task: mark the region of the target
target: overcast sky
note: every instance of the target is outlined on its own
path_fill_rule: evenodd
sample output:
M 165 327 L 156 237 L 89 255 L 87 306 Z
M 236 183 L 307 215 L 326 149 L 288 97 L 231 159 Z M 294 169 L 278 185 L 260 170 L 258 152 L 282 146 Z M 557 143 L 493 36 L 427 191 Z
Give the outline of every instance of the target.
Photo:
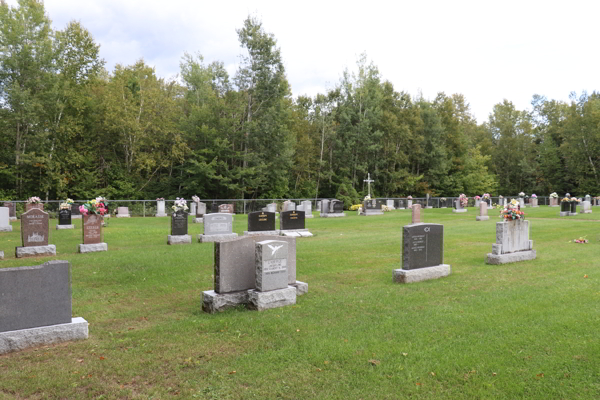
M 554 99 L 568 101 L 569 92 L 598 91 L 599 62 L 597 20 L 600 9 L 600 1 L 513 1 L 509 0 L 369 1 L 305 1 L 97 0 L 44 0 L 45 7 L 55 29 L 63 29 L 70 20 L 79 20 L 92 34 L 110 71 L 118 63 L 129 65 L 141 58 L 156 69 L 156 74 L 167 79 L 178 74 L 180 59 L 185 52 L 202 54 L 206 62 L 222 61 L 233 76 L 241 53 L 236 31 L 249 14 L 261 19 L 265 31 L 274 34 L 280 48 L 294 96 L 322 93 L 336 85 L 345 69 L 355 70 L 357 57 L 364 52 L 379 69 L 382 79 L 391 81 L 396 90 L 433 99 L 438 92 L 463 93 L 480 123 L 486 121 L 494 105 L 505 99 L 512 101 L 519 110 L 529 108 L 532 95 L 539 94 Z

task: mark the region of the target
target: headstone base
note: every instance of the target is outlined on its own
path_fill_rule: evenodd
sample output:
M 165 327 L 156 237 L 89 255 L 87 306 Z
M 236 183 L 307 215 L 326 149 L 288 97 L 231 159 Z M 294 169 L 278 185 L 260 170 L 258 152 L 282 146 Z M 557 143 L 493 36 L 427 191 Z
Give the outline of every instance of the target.
M 191 244 L 192 242 L 191 235 L 168 235 L 167 245 L 182 244 Z
M 9 221 L 17 221 L 17 217 L 9 217 Z
M 2 251 L 0 251 L 0 260 L 3 259 L 4 259 L 4 252 Z
M 453 209 L 453 212 L 456 213 L 463 213 L 469 211 L 466 209 Z
M 11 225 L 6 225 L 8 226 L 4 226 L 0 227 L 0 232 L 12 232 L 13 229 Z
M 412 270 L 396 269 L 393 272 L 393 283 L 410 283 L 441 278 L 447 276 L 451 273 L 451 266 L 447 264 L 441 264 L 441 265 L 429 267 L 413 269 Z
M 20 351 L 32 347 L 76 340 L 83 340 L 88 338 L 88 322 L 80 317 L 72 318 L 72 323 L 60 324 L 12 331 L 0 332 L 0 355 L 16 351 Z
M 560 217 L 569 216 L 570 216 L 571 213 L 569 212 L 560 212 L 559 215 Z
M 298 229 L 294 230 L 281 230 L 280 232 L 281 236 L 300 237 L 312 237 L 313 235 L 312 233 L 307 230 L 309 229 Z
M 130 218 L 130 215 L 128 214 L 124 215 L 118 214 L 117 213 L 116 218 Z
M 381 210 L 377 210 L 369 209 L 371 210 L 362 211 L 359 215 L 365 216 L 382 215 L 385 213 Z
M 292 286 L 288 286 L 287 288 L 268 291 L 264 292 L 260 292 L 253 289 L 248 291 L 248 303 L 247 307 L 252 310 L 263 311 L 269 309 L 282 307 L 290 305 L 296 304 L 296 288 Z
M 576 211 L 575 213 L 571 212 L 570 211 L 569 216 L 576 216 L 577 215 Z
M 448 207 L 440 207 L 440 209 L 446 209 Z
M 280 235 L 280 231 L 276 230 L 271 230 L 269 231 L 244 231 L 244 236 L 254 236 L 269 235 L 278 236 Z
M 56 245 L 49 245 L 45 246 L 41 246 L 21 247 L 15 247 L 15 254 L 16 258 L 30 257 L 37 256 L 56 255 Z
M 592 210 L 583 210 L 579 212 L 582 214 L 591 214 L 592 212 Z
M 530 250 L 528 251 L 522 251 L 511 253 L 502 254 L 498 254 L 488 253 L 487 256 L 486 263 L 495 265 L 516 262 L 536 259 L 536 250 Z
M 61 225 L 57 224 L 56 226 L 56 230 L 69 229 L 74 229 L 74 225 L 73 224 L 69 225 Z
M 305 216 L 306 219 L 310 218 L 314 218 L 314 215 L 312 213 L 308 214 L 310 213 L 306 213 Z
M 72 215 L 71 218 L 74 219 L 82 219 L 82 215 Z M 108 214 L 103 217 L 106 218 Z
M 549 207 L 559 207 L 559 205 L 549 205 Z
M 482 221 L 489 220 L 489 216 L 476 216 L 476 221 Z
M 201 234 L 197 235 L 197 239 L 199 243 L 214 242 L 221 242 L 230 241 L 235 239 L 239 236 L 238 235 L 237 233 L 230 233 L 232 234 L 227 234 L 207 235 Z
M 79 244 L 78 251 L 80 253 L 84 253 L 97 252 L 105 251 L 109 250 L 106 243 L 98 243 L 94 244 Z
M 329 213 L 327 214 L 321 214 L 320 217 L 323 218 L 331 218 L 340 217 L 344 217 L 347 215 L 344 213 Z
M 203 222 L 203 218 L 194 218 L 193 223 L 195 223 L 202 224 Z
M 535 206 L 531 206 L 529 207 L 535 208 L 539 208 L 539 205 L 533 205 Z
M 169 216 L 165 213 L 159 213 L 155 214 L 155 217 L 165 217 Z
M 297 281 L 294 283 L 289 285 L 296 288 L 296 296 L 300 296 L 307 293 L 308 291 L 308 284 L 304 282 L 298 281 Z
M 225 311 L 227 309 L 236 307 L 242 305 L 246 305 L 248 302 L 248 291 L 245 290 L 237 292 L 220 294 L 215 292 L 214 290 L 203 291 L 202 307 L 203 311 L 209 313 L 213 313 Z

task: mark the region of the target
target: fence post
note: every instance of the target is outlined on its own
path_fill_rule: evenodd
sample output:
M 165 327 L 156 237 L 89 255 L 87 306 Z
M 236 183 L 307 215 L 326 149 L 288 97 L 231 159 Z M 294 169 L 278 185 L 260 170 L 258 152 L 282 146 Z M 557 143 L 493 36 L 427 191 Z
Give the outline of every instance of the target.
M 143 201 L 143 217 L 145 217 L 145 203 L 147 202 Z

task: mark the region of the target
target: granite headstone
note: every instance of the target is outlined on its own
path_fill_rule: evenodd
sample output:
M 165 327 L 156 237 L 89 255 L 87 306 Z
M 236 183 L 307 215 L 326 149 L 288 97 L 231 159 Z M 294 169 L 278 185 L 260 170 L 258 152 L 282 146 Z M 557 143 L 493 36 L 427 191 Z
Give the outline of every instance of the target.
M 285 211 L 280 213 L 280 230 L 288 230 L 305 229 L 305 212 L 301 211 Z
M 188 235 L 188 213 L 182 210 L 178 210 L 180 211 L 174 212 L 171 216 L 171 235 Z
M 408 270 L 443 265 L 443 225 L 438 224 L 420 223 L 403 226 L 403 269 Z
M 102 243 L 102 227 L 103 217 L 100 215 L 93 214 L 83 215 L 83 245 L 91 244 L 95 244 Z
M 38 208 L 33 208 L 21 215 L 21 229 L 22 243 L 23 247 L 42 246 L 48 246 L 48 237 L 49 231 L 48 226 L 49 222 L 47 213 Z
M 267 231 L 275 231 L 275 213 L 266 211 L 256 211 L 248 214 L 248 232 Z

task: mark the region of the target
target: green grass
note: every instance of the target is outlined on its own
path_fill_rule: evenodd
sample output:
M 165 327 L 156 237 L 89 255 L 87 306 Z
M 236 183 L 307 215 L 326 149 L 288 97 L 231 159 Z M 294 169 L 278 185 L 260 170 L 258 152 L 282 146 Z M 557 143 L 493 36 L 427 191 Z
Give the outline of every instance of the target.
M 111 219 L 103 234 L 110 250 L 106 253 L 76 254 L 81 235 L 81 220 L 75 220 L 76 230 L 56 231 L 52 220 L 50 242 L 57 246 L 57 258 L 72 262 L 73 314 L 89 321 L 90 338 L 84 341 L 53 345 L 0 356 L 0 399 L 92 398 L 308 399 L 600 399 L 600 208 L 594 207 L 594 214 L 558 218 L 559 208 L 542 207 L 526 210 L 538 259 L 500 266 L 485 265 L 485 257 L 495 239 L 495 220 L 475 222 L 475 207 L 464 214 L 453 214 L 450 209 L 423 209 L 423 221 L 445 224 L 445 262 L 452 265 L 452 275 L 442 279 L 406 285 L 392 284 L 392 270 L 400 267 L 402 226 L 410 222 L 410 211 L 393 211 L 382 216 L 360 217 L 350 211 L 347 218 L 329 219 L 313 218 L 305 222 L 315 237 L 297 239 L 298 280 L 309 283 L 309 293 L 298 298 L 297 305 L 258 313 L 241 308 L 210 316 L 201 311 L 201 292 L 213 288 L 213 244 L 166 246 L 169 218 Z M 0 266 L 11 267 L 40 264 L 50 258 L 14 259 L 14 246 L 20 245 L 18 221 L 12 233 L 0 233 L 0 246 L 6 257 Z M 241 234 L 248 224 L 245 215 L 235 215 L 234 231 Z M 591 241 L 585 245 L 569 242 L 584 235 Z M 201 233 L 202 226 L 190 223 L 190 235 Z

